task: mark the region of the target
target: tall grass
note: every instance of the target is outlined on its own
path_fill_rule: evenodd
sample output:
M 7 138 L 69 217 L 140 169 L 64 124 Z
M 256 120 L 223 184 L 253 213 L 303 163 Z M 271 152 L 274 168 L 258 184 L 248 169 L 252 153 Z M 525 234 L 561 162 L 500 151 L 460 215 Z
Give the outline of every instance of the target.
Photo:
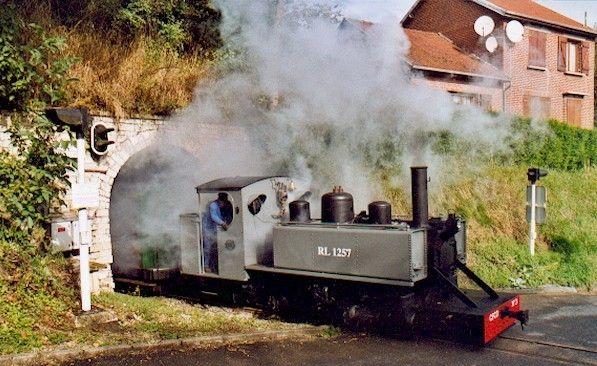
M 142 38 L 131 43 L 115 44 L 105 39 L 102 35 L 88 31 L 67 34 L 68 54 L 76 57 L 80 60 L 70 69 L 69 76 L 74 80 L 67 88 L 69 104 L 76 106 L 86 106 L 96 110 L 106 111 L 118 117 L 134 114 L 151 115 L 166 115 L 189 104 L 192 98 L 194 89 L 198 81 L 208 74 L 211 64 L 208 59 L 193 55 L 182 55 L 174 51 L 159 46 L 150 39 Z
M 546 284 L 555 284 L 592 289 L 597 279 L 597 180 L 597 168 L 589 168 L 570 172 L 553 170 L 541 182 L 548 190 L 548 216 L 546 224 L 540 226 L 536 255 L 531 258 L 528 248 L 528 230 L 525 208 L 526 167 L 520 166 L 509 167 L 489 165 L 476 175 L 465 177 L 433 194 L 430 200 L 433 214 L 444 214 L 448 212 L 455 212 L 467 219 L 468 249 L 468 261 L 475 271 L 495 287 L 534 287 Z M 396 188 L 388 188 L 388 194 L 401 212 L 408 212 L 408 198 L 405 192 Z

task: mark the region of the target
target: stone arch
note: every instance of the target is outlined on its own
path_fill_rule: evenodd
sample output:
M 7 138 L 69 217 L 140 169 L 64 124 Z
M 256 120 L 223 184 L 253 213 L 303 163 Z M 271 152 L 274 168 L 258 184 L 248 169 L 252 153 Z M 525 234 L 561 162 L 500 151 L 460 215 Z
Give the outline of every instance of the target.
M 86 181 L 95 181 L 99 184 L 100 196 L 100 203 L 99 208 L 90 212 L 93 239 L 90 251 L 90 261 L 100 264 L 102 268 L 91 274 L 93 291 L 110 290 L 114 289 L 114 284 L 111 267 L 113 262 L 112 243 L 110 228 L 110 207 L 114 183 L 120 171 L 131 157 L 154 144 L 162 133 L 169 129 L 164 120 L 158 119 L 122 119 L 117 122 L 111 117 L 94 117 L 94 121 L 103 121 L 106 125 L 115 127 L 115 131 L 111 137 L 115 141 L 108 153 L 96 161 L 92 161 L 91 156 L 87 156 L 86 167 L 90 169 L 86 174 Z M 193 130 L 194 137 L 176 145 L 201 162 L 206 151 L 201 142 L 206 141 L 220 141 L 227 136 L 232 136 L 237 140 L 247 140 L 246 132 L 240 127 L 194 123 L 187 126 Z
M 146 148 L 156 141 L 159 129 L 163 126 L 163 121 L 159 120 L 127 119 L 116 122 L 111 118 L 107 117 L 95 117 L 94 120 L 103 122 L 107 125 L 115 127 L 115 135 L 111 138 L 116 142 L 106 155 L 97 163 L 96 172 L 86 173 L 86 180 L 89 173 L 96 176 L 90 178 L 99 180 L 99 208 L 93 213 L 92 222 L 93 241 L 90 252 L 90 260 L 105 266 L 105 267 L 91 274 L 93 291 L 108 290 L 113 289 L 114 285 L 110 266 L 113 260 L 112 251 L 112 244 L 110 232 L 110 220 L 109 215 L 112 187 L 119 172 L 124 165 L 133 155 Z
M 132 278 L 141 277 L 141 253 L 148 249 L 159 249 L 159 267 L 176 268 L 179 262 L 179 214 L 197 212 L 195 186 L 204 179 L 202 161 L 184 146 L 160 142 L 146 147 L 131 156 L 121 168 L 112 185 L 109 213 L 110 237 L 113 260 L 111 268 L 114 276 Z

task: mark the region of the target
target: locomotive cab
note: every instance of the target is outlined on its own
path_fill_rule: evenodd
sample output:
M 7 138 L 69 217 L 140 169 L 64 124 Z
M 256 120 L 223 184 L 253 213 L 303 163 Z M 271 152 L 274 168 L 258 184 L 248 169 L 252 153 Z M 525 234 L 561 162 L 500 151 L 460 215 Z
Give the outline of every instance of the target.
M 253 264 L 272 265 L 272 228 L 285 217 L 287 209 L 287 193 L 295 188 L 292 180 L 287 177 L 232 177 L 214 180 L 197 186 L 199 214 L 187 214 L 181 216 L 182 231 L 181 256 L 181 274 L 217 278 L 238 281 L 247 281 L 249 277 L 244 267 Z M 219 209 L 221 218 L 226 223 L 226 227 L 221 226 L 211 217 L 210 206 L 213 202 L 218 200 L 218 196 L 226 198 Z

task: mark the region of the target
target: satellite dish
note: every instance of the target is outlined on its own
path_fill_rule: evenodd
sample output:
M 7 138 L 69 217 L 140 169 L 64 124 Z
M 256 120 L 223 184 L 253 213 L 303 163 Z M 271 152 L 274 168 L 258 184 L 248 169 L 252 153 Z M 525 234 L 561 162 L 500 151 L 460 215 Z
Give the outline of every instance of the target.
M 498 46 L 498 42 L 496 38 L 492 36 L 491 36 L 487 38 L 485 44 L 486 49 L 491 53 L 492 53 L 496 50 Z
M 523 38 L 524 32 L 524 28 L 523 26 L 520 22 L 516 20 L 511 20 L 506 26 L 506 34 L 508 38 L 511 42 L 516 43 L 520 42 Z
M 487 36 L 488 35 L 494 30 L 495 24 L 492 18 L 488 16 L 484 15 L 483 15 L 476 20 L 474 24 L 474 29 L 476 33 L 483 37 Z

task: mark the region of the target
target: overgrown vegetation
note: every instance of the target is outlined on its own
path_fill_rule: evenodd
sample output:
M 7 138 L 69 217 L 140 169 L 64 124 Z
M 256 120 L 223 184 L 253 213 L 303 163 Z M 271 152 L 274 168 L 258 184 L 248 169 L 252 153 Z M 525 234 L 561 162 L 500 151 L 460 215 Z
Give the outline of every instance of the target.
M 75 348 L 81 345 L 90 346 L 103 346 L 123 344 L 131 344 L 189 337 L 275 330 L 295 329 L 305 325 L 286 323 L 271 319 L 260 318 L 255 314 L 239 309 L 223 308 L 198 304 L 194 305 L 180 300 L 158 297 L 151 298 L 113 293 L 103 293 L 93 297 L 93 303 L 113 312 L 118 318 L 117 322 L 102 324 L 97 324 L 92 327 L 75 328 L 69 310 L 57 296 L 45 296 L 42 303 L 39 298 L 32 298 L 33 302 L 47 313 L 34 319 L 22 308 L 15 308 L 12 302 L 0 302 L 0 309 L 13 323 L 21 325 L 0 334 L 0 354 L 28 351 L 39 347 Z M 55 325 L 50 328 L 38 328 L 30 323 L 38 321 L 50 321 Z
M 66 86 L 64 104 L 71 106 L 85 106 L 97 111 L 105 111 L 120 117 L 134 114 L 153 115 L 165 115 L 190 103 L 196 83 L 205 77 L 214 61 L 221 58 L 222 54 L 215 52 L 221 43 L 218 30 L 219 13 L 210 6 L 208 0 L 193 1 L 179 0 L 113 0 L 105 1 L 83 0 L 53 0 L 45 2 L 26 0 L 17 0 L 20 18 L 38 23 L 48 32 L 66 39 L 64 54 L 79 60 L 68 71 L 68 77 L 73 81 Z
M 431 198 L 432 211 L 438 214 L 454 211 L 468 220 L 469 262 L 478 273 L 491 284 L 498 287 L 535 287 L 546 284 L 555 284 L 592 289 L 597 281 L 597 166 L 597 131 L 572 127 L 556 121 L 550 121 L 546 124 L 524 118 L 518 118 L 513 121 L 512 133 L 509 139 L 510 147 L 507 154 L 482 158 L 478 163 L 480 168 L 445 186 Z M 530 166 L 537 166 L 549 169 L 549 175 L 540 181 L 548 190 L 548 219 L 546 224 L 540 227 L 537 254 L 531 258 L 528 248 L 528 228 L 525 206 L 526 169 Z M 454 136 L 447 132 L 438 136 L 435 149 L 457 161 L 470 154 L 465 145 L 457 142 Z M 388 192 L 400 213 L 410 210 L 407 194 L 402 190 L 388 187 Z
M 0 149 L 0 352 L 16 352 L 59 341 L 69 322 L 68 317 L 76 303 L 75 291 L 71 283 L 71 272 L 64 258 L 46 252 L 48 242 L 45 227 L 51 209 L 62 204 L 61 195 L 67 187 L 66 173 L 73 163 L 60 150 L 69 144 L 69 135 L 67 131 L 58 139 L 56 127 L 39 112 L 44 107 L 60 101 L 64 94 L 64 86 L 67 82 L 66 72 L 73 60 L 62 55 L 64 39 L 48 36 L 40 27 L 25 22 L 15 15 L 15 8 L 7 6 L 0 15 L 0 108 L 13 112 L 6 130 L 13 149 Z
M 535 165 L 558 170 L 576 170 L 597 165 L 597 129 L 590 130 L 574 127 L 555 120 L 549 120 L 545 126 L 543 122 L 533 121 L 528 118 L 515 118 L 512 123 L 513 134 L 510 139 L 511 151 L 506 160 L 513 163 Z
M 103 293 L 94 298 L 97 304 L 113 311 L 119 318 L 117 335 L 110 332 L 98 332 L 94 335 L 100 338 L 103 344 L 113 344 L 119 341 L 132 342 L 149 341 L 159 339 L 172 339 L 204 335 L 237 333 L 249 331 L 259 331 L 275 329 L 292 329 L 301 325 L 295 324 L 283 323 L 279 321 L 260 319 L 255 314 L 239 309 L 212 307 L 199 304 L 193 305 L 180 300 L 164 298 L 148 298 L 112 293 Z
M 563 171 L 553 170 L 540 182 L 548 189 L 548 221 L 539 227 L 536 256 L 530 256 L 528 246 L 528 227 L 525 210 L 526 166 L 507 167 L 496 165 L 488 165 L 478 172 L 447 186 L 441 191 L 433 192 L 430 201 L 432 214 L 455 212 L 467 219 L 468 261 L 478 274 L 492 285 L 500 288 L 519 287 L 536 287 L 547 284 L 574 286 L 584 290 L 593 289 L 597 281 L 597 191 L 594 186 L 597 179 L 597 169 L 593 167 L 578 171 Z M 410 212 L 409 198 L 403 190 L 388 187 L 389 196 L 399 214 Z

